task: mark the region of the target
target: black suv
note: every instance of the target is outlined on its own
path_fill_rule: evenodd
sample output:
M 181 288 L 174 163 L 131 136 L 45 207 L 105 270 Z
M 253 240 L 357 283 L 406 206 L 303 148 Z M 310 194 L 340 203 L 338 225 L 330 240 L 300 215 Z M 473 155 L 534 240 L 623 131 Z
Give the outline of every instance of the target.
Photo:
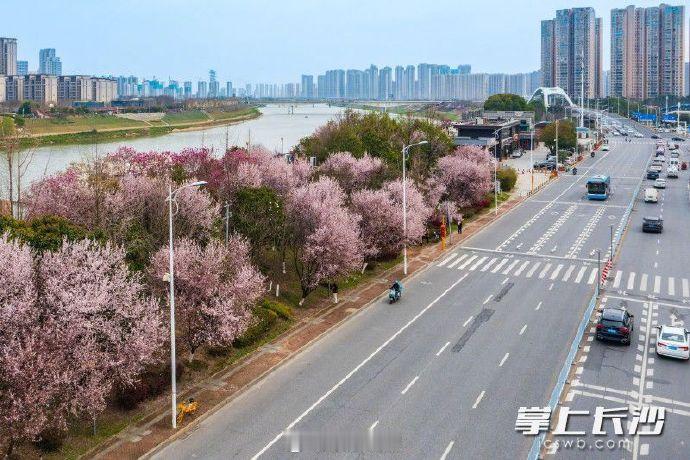
M 671 140 L 678 142 L 684 142 L 685 140 L 684 138 L 678 137 L 672 137 Z
M 596 340 L 603 340 L 618 341 L 628 346 L 631 342 L 631 338 L 634 328 L 634 315 L 630 314 L 627 310 L 618 308 L 605 308 L 601 310 L 601 315 L 596 326 Z
M 642 227 L 643 232 L 656 233 L 661 233 L 663 230 L 663 219 L 660 217 L 656 217 L 648 216 L 643 218 L 643 222 Z
M 659 172 L 654 170 L 648 170 L 646 174 L 647 179 L 654 180 L 656 180 L 658 177 L 659 179 Z

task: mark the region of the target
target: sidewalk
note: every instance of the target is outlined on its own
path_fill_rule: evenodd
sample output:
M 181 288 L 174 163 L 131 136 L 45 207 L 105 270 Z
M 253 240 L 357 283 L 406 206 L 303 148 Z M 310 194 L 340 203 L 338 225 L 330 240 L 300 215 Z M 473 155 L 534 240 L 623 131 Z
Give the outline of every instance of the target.
M 401 263 L 382 273 L 380 277 L 366 284 L 345 292 L 338 305 L 325 300 L 286 332 L 274 340 L 238 362 L 177 395 L 179 401 L 192 397 L 199 402 L 199 411 L 176 432 L 170 426 L 169 394 L 159 397 L 153 412 L 88 452 L 82 457 L 104 459 L 134 459 L 152 454 L 159 446 L 182 436 L 195 427 L 197 423 L 237 397 L 249 387 L 286 362 L 293 356 L 347 319 L 351 315 L 368 306 L 381 297 L 395 279 L 404 279 Z M 454 249 L 466 240 L 520 204 L 525 198 L 516 193 L 514 197 L 499 206 L 499 213 L 487 212 L 477 219 L 465 225 L 461 236 L 456 233 L 452 235 L 453 244 L 448 246 L 444 252 L 439 244 L 413 248 L 409 251 L 408 278 L 418 274 L 443 253 Z

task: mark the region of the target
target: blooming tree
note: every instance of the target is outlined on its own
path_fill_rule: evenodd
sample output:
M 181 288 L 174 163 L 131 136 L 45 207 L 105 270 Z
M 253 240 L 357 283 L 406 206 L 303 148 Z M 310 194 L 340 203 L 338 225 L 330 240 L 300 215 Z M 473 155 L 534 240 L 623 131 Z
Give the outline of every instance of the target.
M 373 158 L 366 153 L 362 158 L 358 159 L 348 152 L 332 153 L 318 169 L 321 173 L 335 179 L 348 194 L 355 190 L 371 185 L 375 178 L 380 176 L 384 169 L 383 162 L 378 158 Z
M 420 242 L 426 232 L 426 225 L 432 213 L 432 208 L 426 204 L 424 197 L 420 191 L 410 179 L 406 179 L 406 186 L 407 234 L 405 240 L 408 245 L 416 244 Z M 403 183 L 400 179 L 385 184 L 383 189 L 390 197 L 394 204 L 394 207 L 401 210 L 398 216 L 398 223 L 402 237 L 403 220 L 402 211 Z
M 437 177 L 446 187 L 448 197 L 461 207 L 475 206 L 492 188 L 492 173 L 493 159 L 487 151 L 474 147 L 462 147 L 457 149 L 451 154 L 439 159 L 438 164 Z
M 339 185 L 331 178 L 323 177 L 316 181 L 294 189 L 289 198 L 287 205 L 287 215 L 290 216 L 292 243 L 295 267 L 300 280 L 303 299 L 321 283 L 349 273 L 360 266 L 362 259 L 362 249 L 359 237 L 358 217 L 344 206 L 345 195 Z
M 226 246 L 214 240 L 204 247 L 187 238 L 183 238 L 175 242 L 174 274 L 175 280 L 176 323 L 178 336 L 189 352 L 191 360 L 198 349 L 203 346 L 226 346 L 245 331 L 252 321 L 251 308 L 263 294 L 264 278 L 256 268 L 251 265 L 249 257 L 249 245 L 244 238 L 232 235 Z M 162 280 L 169 267 L 168 247 L 163 247 L 153 256 L 150 274 L 155 293 L 167 299 L 168 284 Z
M 401 207 L 397 205 L 386 190 L 373 190 L 365 189 L 352 193 L 351 198 L 351 208 L 360 218 L 360 230 L 364 257 L 368 259 L 375 259 L 381 257 L 390 257 L 398 254 L 402 248 L 403 240 L 403 233 L 401 225 Z

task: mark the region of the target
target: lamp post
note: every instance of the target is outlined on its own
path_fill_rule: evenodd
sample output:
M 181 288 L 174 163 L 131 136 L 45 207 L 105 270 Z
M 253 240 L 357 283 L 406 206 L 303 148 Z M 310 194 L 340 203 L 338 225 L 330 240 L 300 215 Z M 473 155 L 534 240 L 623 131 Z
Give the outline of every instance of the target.
M 404 259 L 403 272 L 404 276 L 408 274 L 407 245 L 406 243 L 407 231 L 407 221 L 406 198 L 406 157 L 410 148 L 416 146 L 428 144 L 428 141 L 423 141 L 416 143 L 405 146 L 404 144 L 402 151 L 402 168 L 403 194 L 402 198 L 403 216 L 403 253 Z
M 175 308 L 174 285 L 174 260 L 173 237 L 173 203 L 178 192 L 184 188 L 199 187 L 208 184 L 204 181 L 197 181 L 172 190 L 172 184 L 169 184 L 169 193 L 167 199 L 169 206 L 169 271 L 168 275 L 169 289 L 170 325 L 170 348 L 171 370 L 171 384 L 172 388 L 171 401 L 172 428 L 176 429 L 176 398 L 177 394 L 176 381 L 176 353 L 175 330 Z
M 497 176 L 497 169 L 498 159 L 500 156 L 500 152 L 497 156 L 495 148 L 494 155 L 494 186 L 495 204 L 494 208 L 495 212 L 495 215 L 497 215 L 498 205 L 497 201 L 498 197 Z M 495 142 L 497 134 L 501 131 L 501 127 L 493 132 L 493 135 Z M 499 136 L 498 145 L 498 152 L 502 151 L 501 150 L 501 141 Z
M 613 244 L 614 228 L 613 224 L 610 224 L 610 254 L 609 261 L 612 261 L 613 255 Z

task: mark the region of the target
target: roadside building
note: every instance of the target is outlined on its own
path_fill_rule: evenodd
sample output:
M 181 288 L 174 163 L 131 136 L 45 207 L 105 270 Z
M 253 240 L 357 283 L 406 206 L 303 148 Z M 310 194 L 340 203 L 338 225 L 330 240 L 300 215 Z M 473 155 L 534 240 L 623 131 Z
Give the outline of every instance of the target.
M 450 125 L 455 130 L 456 134 L 453 140 L 456 146 L 468 145 L 479 146 L 490 151 L 492 155 L 498 158 L 507 158 L 518 145 L 521 122 L 517 119 L 504 120 L 498 119 L 492 120 L 481 117 L 469 122 L 453 123 Z

